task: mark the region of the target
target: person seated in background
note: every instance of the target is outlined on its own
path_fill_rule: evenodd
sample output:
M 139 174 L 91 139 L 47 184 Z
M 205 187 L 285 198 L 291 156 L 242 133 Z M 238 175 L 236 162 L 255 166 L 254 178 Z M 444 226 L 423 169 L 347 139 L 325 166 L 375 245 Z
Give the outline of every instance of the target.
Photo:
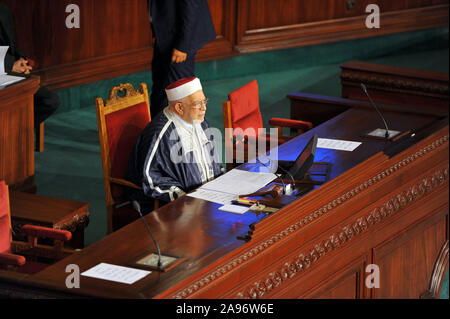
M 29 75 L 33 67 L 34 63 L 25 56 L 16 45 L 14 20 L 11 11 L 6 5 L 0 2 L 0 46 L 9 46 L 6 56 L 4 61 L 0 61 L 0 63 L 4 63 L 4 70 L 8 73 L 15 73 L 19 75 Z M 57 110 L 60 104 L 59 96 L 42 85 L 35 94 L 34 97 L 34 122 L 35 128 Z
M 181 79 L 169 85 L 166 89 L 169 105 L 150 122 L 139 136 L 129 162 L 128 179 L 137 185 L 142 187 L 142 190 L 130 190 L 130 199 L 138 203 L 142 213 L 147 213 L 153 209 L 154 200 L 157 199 L 162 204 L 172 201 L 223 173 L 223 168 L 219 162 L 212 134 L 209 129 L 209 125 L 205 119 L 207 101 L 203 92 L 200 80 L 195 77 Z

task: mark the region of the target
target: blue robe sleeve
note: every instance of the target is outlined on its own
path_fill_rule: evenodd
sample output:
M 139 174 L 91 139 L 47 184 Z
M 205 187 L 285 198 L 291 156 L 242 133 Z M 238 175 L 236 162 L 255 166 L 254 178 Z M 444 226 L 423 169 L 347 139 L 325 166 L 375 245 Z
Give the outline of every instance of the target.
M 155 137 L 153 140 L 151 145 L 148 150 L 143 170 L 143 190 L 145 195 L 164 202 L 170 202 L 185 194 L 184 186 L 180 182 L 176 171 L 170 158 L 170 150 L 171 144 L 167 133 L 160 137 Z

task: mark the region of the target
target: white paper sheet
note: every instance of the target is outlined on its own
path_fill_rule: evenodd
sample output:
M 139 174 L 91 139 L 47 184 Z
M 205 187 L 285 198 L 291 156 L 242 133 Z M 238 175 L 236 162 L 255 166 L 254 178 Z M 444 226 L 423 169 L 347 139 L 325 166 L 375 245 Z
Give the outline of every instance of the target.
M 249 211 L 249 207 L 234 205 L 225 205 L 219 208 L 220 212 L 221 211 L 233 213 L 238 214 L 243 214 Z
M 212 181 L 207 183 L 200 187 L 200 189 L 213 191 L 237 195 L 242 195 L 251 193 L 255 192 L 277 178 L 276 174 L 270 173 L 250 172 L 238 169 L 234 169 L 219 177 Z
M 6 74 L 5 69 L 5 57 L 7 52 L 9 48 L 9 46 L 0 46 L 0 76 Z
M 22 77 L 7 75 L 5 71 L 5 57 L 8 50 L 9 46 L 0 46 L 0 88 L 20 81 L 24 79 L 24 77 Z
M 5 86 L 10 85 L 17 82 L 21 81 L 25 79 L 24 77 L 21 77 L 9 75 L 4 74 L 6 75 L 0 75 L 0 86 Z
M 231 203 L 232 200 L 236 200 L 238 197 L 237 195 L 220 192 L 201 189 L 197 189 L 197 190 L 187 195 L 188 196 L 195 198 L 197 198 L 216 203 L 224 205 L 227 204 Z
M 318 138 L 317 148 L 321 148 L 337 150 L 348 151 L 352 152 L 353 151 L 363 143 L 359 142 L 340 140 L 330 139 Z
M 132 284 L 138 281 L 146 276 L 152 272 L 138 269 L 126 267 L 119 266 L 105 263 L 100 263 L 100 264 L 86 271 L 81 274 L 83 276 L 105 280 L 117 282 L 127 284 Z

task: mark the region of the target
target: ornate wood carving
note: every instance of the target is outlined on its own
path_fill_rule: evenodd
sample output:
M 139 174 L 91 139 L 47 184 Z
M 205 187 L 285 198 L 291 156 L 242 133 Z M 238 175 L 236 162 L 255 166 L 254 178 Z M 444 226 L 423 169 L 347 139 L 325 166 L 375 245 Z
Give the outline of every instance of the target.
M 52 228 L 56 229 L 65 230 L 72 232 L 72 233 L 79 229 L 83 229 L 87 227 L 89 223 L 89 212 L 81 216 L 77 214 L 70 219 L 63 221 L 57 225 Z M 21 233 L 21 230 L 24 225 L 30 224 L 30 222 L 19 220 L 21 219 L 12 219 L 12 231 L 17 235 Z M 48 227 L 49 225 L 45 223 L 33 222 L 33 225 L 37 226 Z
M 368 86 L 382 87 L 386 91 L 409 90 L 408 94 L 417 95 L 426 93 L 430 94 L 449 95 L 449 88 L 448 83 L 433 82 L 429 80 L 425 80 L 410 78 L 389 78 L 382 75 L 362 73 L 357 71 L 343 70 L 341 73 L 341 77 L 342 81 L 347 81 L 357 83 L 364 83 Z
M 424 179 L 419 183 L 399 193 L 392 197 L 382 205 L 372 210 L 364 216 L 342 228 L 340 232 L 336 232 L 332 234 L 326 239 L 318 243 L 289 262 L 285 262 L 277 271 L 269 273 L 265 278 L 248 287 L 242 292 L 237 293 L 236 298 L 250 298 L 252 299 L 263 298 L 265 294 L 278 287 L 284 282 L 292 278 L 310 267 L 325 255 L 336 249 L 341 248 L 347 243 L 382 221 L 400 211 L 443 184 L 448 181 L 448 166 L 447 168 L 438 171 Z M 448 255 L 448 240 L 447 242 L 447 257 Z
M 109 96 L 105 103 L 106 106 L 117 103 L 124 99 L 135 96 L 139 96 L 140 94 L 139 92 L 135 90 L 133 86 L 129 83 L 125 83 L 127 84 L 121 84 L 118 86 L 113 87 L 110 91 Z M 123 96 L 119 95 L 123 93 Z
M 327 239 L 313 246 L 309 250 L 298 255 L 294 260 L 285 263 L 276 271 L 269 274 L 253 285 L 236 294 L 236 298 L 261 298 L 268 292 L 281 285 L 281 283 L 295 276 L 315 263 L 326 254 L 342 246 L 347 242 L 388 217 L 408 206 L 436 188 L 448 182 L 448 167 L 435 172 L 415 185 L 395 195 L 382 205 L 372 210 L 363 217 L 344 227 L 341 231 L 330 234 Z M 292 234 L 308 224 L 331 211 L 377 183 L 429 153 L 448 143 L 449 135 L 445 135 L 409 156 L 404 158 L 346 193 L 342 194 L 307 216 L 278 233 L 241 254 L 225 265 L 215 269 L 182 290 L 174 293 L 170 297 L 178 299 L 186 298 L 248 260 L 259 254 L 280 240 Z

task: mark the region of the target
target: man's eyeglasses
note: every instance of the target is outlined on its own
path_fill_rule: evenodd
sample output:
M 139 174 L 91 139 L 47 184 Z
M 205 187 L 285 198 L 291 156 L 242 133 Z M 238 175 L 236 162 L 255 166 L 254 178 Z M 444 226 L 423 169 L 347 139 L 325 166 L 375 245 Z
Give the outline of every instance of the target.
M 206 100 L 199 101 L 192 104 L 186 105 L 192 107 L 194 109 L 201 109 L 203 105 L 204 106 L 206 107 L 209 101 L 208 99 L 204 99 Z

